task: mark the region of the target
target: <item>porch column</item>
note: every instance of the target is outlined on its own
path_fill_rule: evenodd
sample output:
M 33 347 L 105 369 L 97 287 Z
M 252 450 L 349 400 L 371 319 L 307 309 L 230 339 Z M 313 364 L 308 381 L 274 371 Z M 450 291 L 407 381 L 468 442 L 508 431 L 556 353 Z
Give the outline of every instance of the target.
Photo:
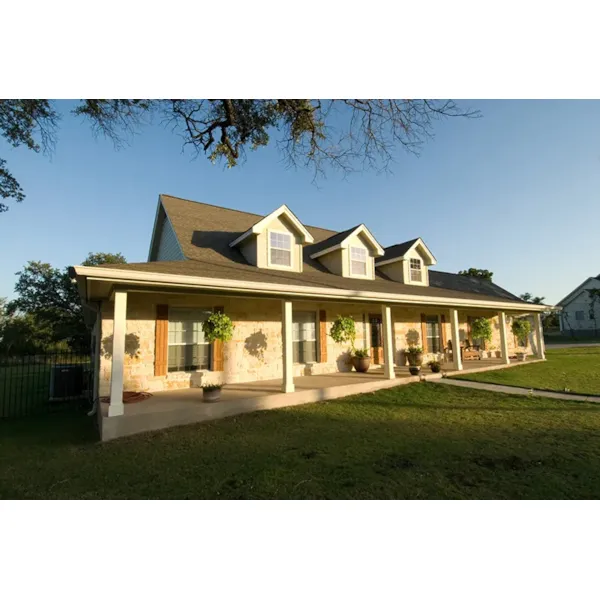
M 124 415 L 123 398 L 123 377 L 125 346 L 126 324 L 127 292 L 119 291 L 115 291 L 114 298 L 113 335 L 111 372 L 110 393 L 110 403 L 108 409 L 108 417 Z
M 506 324 L 506 313 L 501 310 L 498 314 L 500 333 L 501 357 L 505 365 L 510 363 L 508 348 L 508 342 Z
M 541 313 L 535 313 L 535 330 L 537 351 L 538 357 L 545 360 L 545 346 L 543 333 L 543 329 L 542 318 Z
M 384 362 L 384 375 L 386 379 L 395 379 L 395 366 L 393 344 L 393 327 L 392 322 L 391 307 L 383 304 L 382 309 L 383 344 Z
M 459 330 L 458 309 L 450 309 L 450 316 L 451 334 L 453 358 L 454 365 L 457 370 L 463 370 L 460 342 L 460 332 Z
M 282 300 L 282 347 L 283 369 L 283 382 L 282 391 L 286 393 L 294 392 L 295 388 L 293 378 L 293 352 L 292 331 L 293 327 L 292 312 L 292 302 L 288 300 Z

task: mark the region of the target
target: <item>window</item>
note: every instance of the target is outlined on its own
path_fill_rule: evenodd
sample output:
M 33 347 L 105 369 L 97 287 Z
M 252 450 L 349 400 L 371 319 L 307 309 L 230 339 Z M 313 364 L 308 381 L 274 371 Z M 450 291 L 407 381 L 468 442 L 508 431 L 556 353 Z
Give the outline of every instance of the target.
M 316 312 L 304 311 L 302 312 L 293 312 L 293 326 L 292 330 L 293 348 L 293 362 L 302 364 L 316 362 L 317 358 L 316 351 Z
M 351 269 L 351 275 L 358 275 L 367 276 L 367 252 L 365 248 L 359 247 L 350 247 Z
M 584 320 L 584 311 L 576 311 L 575 316 L 576 320 Z
M 168 341 L 168 372 L 189 371 L 201 369 L 208 369 L 210 365 L 211 349 L 211 344 L 205 341 L 202 329 L 202 323 L 211 311 L 201 311 L 193 309 L 183 309 L 171 308 L 169 312 Z
M 427 347 L 426 351 L 430 353 L 437 353 L 441 351 L 440 326 L 438 317 L 434 315 L 435 316 L 426 316 Z
M 269 235 L 270 247 L 270 264 L 272 265 L 285 266 L 290 267 L 292 264 L 291 235 L 287 233 L 277 232 L 272 231 Z
M 410 280 L 415 281 L 422 282 L 422 268 L 420 259 L 410 258 Z

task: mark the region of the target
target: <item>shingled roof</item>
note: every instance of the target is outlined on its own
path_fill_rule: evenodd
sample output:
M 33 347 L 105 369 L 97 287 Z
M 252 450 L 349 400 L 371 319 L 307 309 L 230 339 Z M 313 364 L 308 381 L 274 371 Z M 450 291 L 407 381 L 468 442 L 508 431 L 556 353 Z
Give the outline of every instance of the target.
M 119 265 L 106 265 L 111 268 L 146 272 L 237 280 L 251 282 L 330 288 L 446 298 L 477 299 L 491 301 L 514 301 L 523 304 L 521 299 L 493 283 L 475 278 L 429 270 L 429 286 L 418 287 L 393 281 L 377 269 L 374 280 L 344 278 L 329 272 L 319 261 L 309 258 L 320 245 L 329 246 L 336 239 L 343 240 L 354 228 L 341 232 L 310 226 L 305 226 L 316 242 L 304 248 L 303 273 L 258 268 L 249 264 L 237 248 L 230 248 L 229 244 L 263 218 L 262 215 L 161 195 L 162 204 L 175 232 L 186 260 L 178 261 L 157 261 Z M 396 246 L 412 245 L 416 239 Z

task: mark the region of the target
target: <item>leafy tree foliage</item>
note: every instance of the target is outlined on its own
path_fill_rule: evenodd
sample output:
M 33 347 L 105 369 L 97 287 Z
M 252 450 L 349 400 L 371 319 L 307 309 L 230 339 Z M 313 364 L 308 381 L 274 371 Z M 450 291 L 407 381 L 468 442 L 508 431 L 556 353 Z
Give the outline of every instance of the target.
M 520 295 L 520 298 L 526 302 L 536 304 L 543 304 L 545 297 L 534 296 L 530 293 L 525 293 Z
M 140 100 L 115 99 L 111 100 L 83 100 L 74 108 L 73 113 L 88 120 L 95 132 L 110 137 L 118 147 L 122 145 L 145 124 L 157 119 L 183 138 L 183 143 L 197 154 L 204 154 L 213 162 L 223 160 L 229 168 L 236 166 L 246 155 L 246 150 L 255 150 L 270 143 L 272 134 L 278 134 L 276 143 L 287 165 L 311 167 L 316 177 L 329 167 L 348 172 L 359 169 L 389 170 L 395 150 L 400 147 L 417 155 L 424 142 L 432 137 L 436 121 L 449 117 L 478 117 L 478 111 L 463 110 L 452 100 L 418 100 L 347 99 L 326 101 L 305 99 L 265 100 Z M 59 115 L 53 103 L 47 100 L 0 100 L 0 134 L 15 146 L 23 144 L 34 151 L 51 148 L 55 142 Z M 0 158 L 0 198 L 22 201 L 25 193 Z M 0 211 L 7 209 L 6 205 L 0 203 Z
M 463 270 L 458 272 L 459 275 L 461 275 L 483 279 L 492 282 L 493 272 L 487 270 L 474 268 L 470 268 L 467 270 Z
M 88 350 L 90 335 L 83 317 L 83 310 L 76 286 L 71 280 L 67 268 L 59 269 L 40 261 L 30 261 L 16 274 L 18 278 L 15 287 L 16 298 L 7 304 L 6 313 L 12 318 L 11 331 L 24 331 L 28 326 L 32 332 L 28 335 L 40 347 L 47 348 L 51 345 L 66 344 L 73 350 Z M 90 253 L 84 263 L 89 266 L 101 264 L 121 264 L 127 262 L 122 254 Z

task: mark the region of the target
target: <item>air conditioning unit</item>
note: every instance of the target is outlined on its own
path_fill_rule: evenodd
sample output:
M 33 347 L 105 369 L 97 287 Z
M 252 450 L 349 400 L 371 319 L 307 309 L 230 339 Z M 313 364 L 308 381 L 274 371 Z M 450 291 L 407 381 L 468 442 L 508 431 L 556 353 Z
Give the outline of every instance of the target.
M 80 398 L 84 392 L 84 381 L 85 377 L 83 364 L 65 364 L 63 365 L 54 365 L 51 367 L 50 382 L 50 401 L 57 401 Z

